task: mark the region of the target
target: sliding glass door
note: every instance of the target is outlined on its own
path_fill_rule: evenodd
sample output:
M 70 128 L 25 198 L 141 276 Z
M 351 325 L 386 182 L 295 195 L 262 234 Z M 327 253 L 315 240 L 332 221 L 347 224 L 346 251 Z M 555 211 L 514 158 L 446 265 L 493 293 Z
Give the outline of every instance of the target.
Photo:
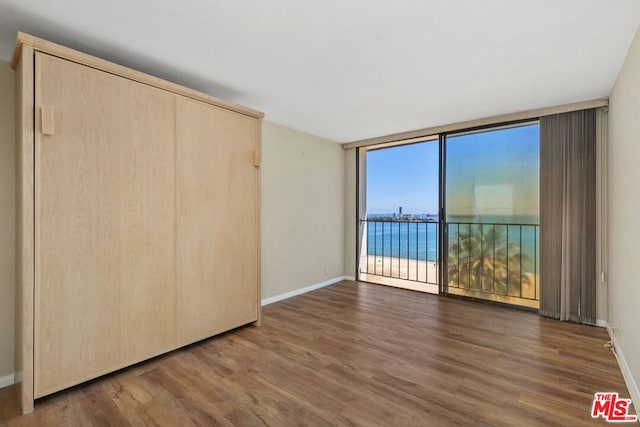
M 538 308 L 539 290 L 539 125 L 536 121 L 461 133 L 437 135 L 429 140 L 400 145 L 366 148 L 359 151 L 359 241 L 358 280 L 430 292 L 438 292 L 529 307 Z
M 361 235 L 360 256 L 358 268 L 359 280 L 426 292 L 438 293 L 440 270 L 439 244 L 440 230 L 438 210 L 439 204 L 439 143 L 437 139 L 404 145 L 366 150 L 360 158 L 361 175 L 366 179 L 362 186 L 360 205 L 362 210 L 360 218 Z
M 443 221 L 445 258 L 443 291 L 447 293 L 537 308 L 539 295 L 539 126 L 537 122 L 467 133 L 445 135 L 444 140 L 444 216 Z

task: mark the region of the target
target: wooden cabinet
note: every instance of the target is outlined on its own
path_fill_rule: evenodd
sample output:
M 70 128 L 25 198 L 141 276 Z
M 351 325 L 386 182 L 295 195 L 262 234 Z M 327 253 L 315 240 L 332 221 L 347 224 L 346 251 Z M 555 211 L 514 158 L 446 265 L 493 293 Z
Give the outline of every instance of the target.
M 175 95 L 68 61 L 38 52 L 35 57 L 36 75 L 36 106 L 50 106 L 54 111 L 54 132 L 50 135 L 35 132 L 35 243 L 35 396 L 39 397 L 169 349 L 175 346 L 175 188 Z
M 259 175 L 260 127 L 262 114 L 21 33 L 13 60 L 17 78 L 18 132 L 18 267 L 16 369 L 20 376 L 19 392 L 24 412 L 32 410 L 35 399 L 235 327 L 259 321 Z
M 253 159 L 258 130 L 252 118 L 213 106 L 179 97 L 176 107 L 177 212 L 177 280 L 180 285 L 177 289 L 177 333 L 179 346 L 190 343 L 256 319 L 258 304 L 255 284 L 258 280 L 258 259 L 245 254 L 257 254 L 258 242 L 255 235 L 243 232 L 243 228 L 255 229 L 258 219 L 257 184 Z M 209 304 L 220 300 L 223 304 Z

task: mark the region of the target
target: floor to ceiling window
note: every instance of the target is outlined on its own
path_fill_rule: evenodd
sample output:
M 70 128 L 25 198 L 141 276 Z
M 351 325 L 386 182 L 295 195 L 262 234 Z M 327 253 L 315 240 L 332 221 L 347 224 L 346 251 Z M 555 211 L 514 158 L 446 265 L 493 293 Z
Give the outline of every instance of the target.
M 362 246 L 359 266 L 360 280 L 428 292 L 439 293 L 439 215 L 439 141 L 434 139 L 411 144 L 367 150 L 361 167 L 366 167 L 366 190 L 363 195 L 366 199 L 366 212 L 364 216 Z
M 482 131 L 448 135 L 444 138 L 445 164 L 444 231 L 446 235 L 444 249 L 446 253 L 446 278 L 443 284 L 443 292 L 538 308 L 539 293 L 539 124 L 535 122 L 508 127 L 487 129 Z
M 539 296 L 539 125 L 537 121 L 466 132 L 440 135 L 426 141 L 389 147 L 367 147 L 360 155 L 360 205 L 361 213 L 358 271 L 360 280 L 430 292 L 438 292 L 537 308 Z

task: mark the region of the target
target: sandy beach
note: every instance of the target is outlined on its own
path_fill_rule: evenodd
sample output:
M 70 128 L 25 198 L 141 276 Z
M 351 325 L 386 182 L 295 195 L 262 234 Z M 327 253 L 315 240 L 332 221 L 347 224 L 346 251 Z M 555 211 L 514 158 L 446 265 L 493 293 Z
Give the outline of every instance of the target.
M 371 256 L 363 255 L 360 259 L 360 279 L 368 282 L 424 292 L 435 293 L 439 292 L 438 266 L 436 262 L 393 257 Z M 528 273 L 529 283 L 523 281 L 522 288 L 522 294 L 526 299 L 510 296 L 498 295 L 467 289 L 450 286 L 448 290 L 450 294 L 462 295 L 529 307 L 538 308 L 539 302 L 533 299 L 539 291 L 539 283 L 534 274 Z
M 437 263 L 403 258 L 375 256 L 362 256 L 360 262 L 361 280 L 387 285 L 425 292 L 438 293 L 438 272 Z

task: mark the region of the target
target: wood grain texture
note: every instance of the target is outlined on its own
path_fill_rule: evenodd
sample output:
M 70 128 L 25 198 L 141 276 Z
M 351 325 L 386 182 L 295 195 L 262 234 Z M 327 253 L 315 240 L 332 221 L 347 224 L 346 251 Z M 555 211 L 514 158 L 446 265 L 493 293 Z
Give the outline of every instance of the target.
M 41 129 L 40 130 L 43 135 L 53 135 L 55 132 L 55 122 L 54 117 L 55 115 L 53 106 L 41 105 L 40 108 L 41 117 L 40 118 Z
M 198 285 L 213 288 L 204 296 L 215 296 L 217 307 L 213 316 L 199 315 L 211 311 L 212 299 L 199 300 L 197 307 L 181 307 L 188 318 L 206 322 L 199 328 L 213 332 L 179 341 L 189 342 L 250 322 L 260 323 L 259 238 L 259 170 L 252 165 L 260 151 L 260 125 L 263 114 L 19 32 L 12 65 L 17 70 L 18 174 L 16 373 L 19 400 L 25 413 L 33 410 L 33 399 L 177 348 L 175 309 L 178 305 L 176 270 L 177 201 L 176 196 L 176 99 L 199 106 L 204 120 L 212 120 L 215 129 L 183 115 L 187 127 L 195 126 L 181 135 L 196 136 L 182 153 L 192 157 L 201 154 L 199 146 L 204 140 L 215 141 L 215 146 L 232 145 L 214 150 L 214 159 L 190 159 L 201 172 L 213 165 L 218 172 L 201 174 L 214 182 L 216 205 L 203 198 L 203 210 L 223 213 L 222 221 L 200 216 L 197 193 L 185 192 L 186 224 L 215 224 L 213 237 L 219 238 L 211 261 L 201 254 L 199 259 L 214 264 L 213 282 L 200 281 Z M 209 187 L 209 183 L 197 183 L 186 162 L 180 182 Z M 188 241 L 182 246 L 197 250 L 208 245 Z M 189 240 L 199 233 L 193 226 L 186 235 Z M 195 288 L 186 285 L 183 296 Z M 197 291 L 190 298 L 198 301 Z
M 174 83 L 98 58 L 22 32 L 18 32 L 16 45 L 11 65 L 15 68 L 17 64 L 17 59 L 24 46 L 30 46 L 34 51 L 46 53 L 113 74 L 171 92 L 195 99 L 255 118 L 262 118 L 264 114 L 246 107 L 220 99 Z
M 22 410 L 26 413 L 33 411 L 34 388 L 33 357 L 33 330 L 34 276 L 34 202 L 33 198 L 34 186 L 34 77 L 33 50 L 28 45 L 19 51 L 19 59 L 16 65 L 16 131 L 17 141 L 16 152 L 17 156 L 16 164 L 16 279 L 15 308 L 16 312 L 15 335 L 15 368 L 18 397 Z
M 143 359 L 175 347 L 175 240 L 174 140 L 175 99 L 172 94 L 41 53 L 36 53 L 36 109 L 41 104 L 55 106 L 56 131 L 54 135 L 42 135 L 36 119 L 36 150 L 35 347 L 35 395 L 39 397 Z
M 177 103 L 176 154 L 177 220 L 176 255 L 177 261 L 177 333 L 179 345 L 187 344 L 256 320 L 259 301 L 257 297 L 258 272 L 257 257 L 258 248 L 257 231 L 257 170 L 253 164 L 258 136 L 259 120 L 178 96 Z
M 629 395 L 612 353 L 602 346 L 608 339 L 604 329 L 544 319 L 532 313 L 370 284 L 343 282 L 264 307 L 262 328 L 241 328 L 39 401 L 34 414 L 26 417 L 17 416 L 10 391 L 0 392 L 0 420 L 9 426 L 74 425 L 222 425 L 319 426 L 347 425 L 362 426 L 431 425 L 564 426 L 608 425 L 603 419 L 594 420 L 589 416 L 594 392 L 607 390 Z

